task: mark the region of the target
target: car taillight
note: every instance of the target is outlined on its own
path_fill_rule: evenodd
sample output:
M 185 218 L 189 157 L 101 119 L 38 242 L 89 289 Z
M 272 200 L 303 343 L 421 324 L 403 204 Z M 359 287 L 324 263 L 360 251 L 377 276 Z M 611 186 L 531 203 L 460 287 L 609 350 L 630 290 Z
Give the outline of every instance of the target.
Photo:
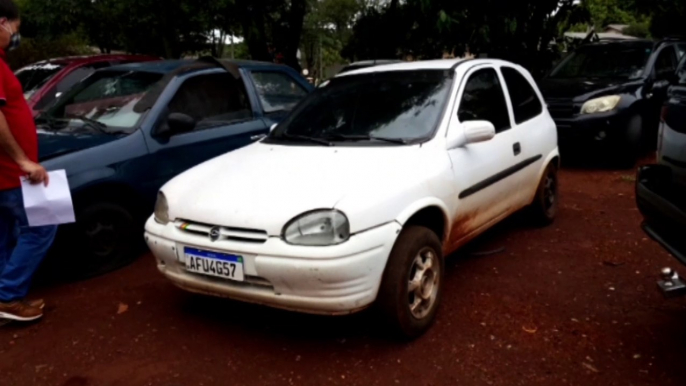
M 660 118 L 663 123 L 666 119 L 667 114 L 668 110 L 668 106 L 663 106 L 661 112 Z

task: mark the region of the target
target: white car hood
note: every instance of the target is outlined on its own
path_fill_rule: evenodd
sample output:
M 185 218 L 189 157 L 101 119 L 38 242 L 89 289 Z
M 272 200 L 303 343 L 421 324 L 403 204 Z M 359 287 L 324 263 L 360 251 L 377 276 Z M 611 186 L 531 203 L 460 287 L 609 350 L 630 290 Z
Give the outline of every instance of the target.
M 316 209 L 333 208 L 351 191 L 359 192 L 371 189 L 393 189 L 393 184 L 399 181 L 411 181 L 408 171 L 417 169 L 419 146 L 352 147 L 288 146 L 257 143 L 206 162 L 176 177 L 162 188 L 169 204 L 169 217 L 214 225 L 265 230 L 272 236 L 278 236 L 287 222 L 300 214 Z

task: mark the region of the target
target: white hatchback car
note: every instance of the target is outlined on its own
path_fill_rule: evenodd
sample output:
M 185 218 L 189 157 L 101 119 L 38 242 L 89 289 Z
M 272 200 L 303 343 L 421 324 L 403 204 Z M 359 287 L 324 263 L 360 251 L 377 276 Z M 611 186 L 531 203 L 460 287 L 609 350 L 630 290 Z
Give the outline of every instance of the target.
M 430 326 L 441 298 L 444 276 L 444 257 L 511 214 L 527 206 L 537 221 L 551 223 L 557 211 L 557 172 L 559 161 L 556 127 L 530 74 L 522 67 L 500 60 L 440 60 L 386 65 L 346 73 L 309 96 L 264 140 L 197 166 L 172 180 L 161 189 L 154 215 L 146 223 L 146 240 L 157 260 L 159 270 L 176 285 L 186 290 L 309 313 L 348 314 L 377 303 L 388 324 L 407 337 L 418 336 Z

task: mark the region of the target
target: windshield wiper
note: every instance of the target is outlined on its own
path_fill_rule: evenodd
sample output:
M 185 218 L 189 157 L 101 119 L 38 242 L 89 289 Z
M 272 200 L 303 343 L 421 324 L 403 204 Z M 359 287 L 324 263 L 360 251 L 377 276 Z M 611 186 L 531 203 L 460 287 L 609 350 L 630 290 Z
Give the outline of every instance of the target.
M 299 140 L 314 143 L 320 144 L 326 146 L 332 146 L 334 145 L 330 142 L 326 140 L 302 135 L 294 135 L 285 133 L 280 137 L 289 140 Z
M 64 118 L 67 119 L 77 119 L 89 124 L 94 127 L 98 131 L 101 133 L 106 134 L 110 134 L 107 130 L 108 126 L 104 123 L 88 117 L 81 115 L 71 115 L 67 117 Z
M 367 140 L 368 141 L 373 140 L 386 142 L 398 144 L 407 144 L 408 142 L 406 139 L 398 138 L 381 137 L 368 135 L 352 135 L 336 134 L 332 134 L 325 138 L 332 140 L 342 140 L 359 141 L 363 141 Z

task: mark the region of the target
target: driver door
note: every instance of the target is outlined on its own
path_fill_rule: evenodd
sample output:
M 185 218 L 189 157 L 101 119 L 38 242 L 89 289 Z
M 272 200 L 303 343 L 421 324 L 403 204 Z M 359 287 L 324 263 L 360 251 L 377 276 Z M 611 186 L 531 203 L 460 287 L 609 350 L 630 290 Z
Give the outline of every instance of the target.
M 475 234 L 507 215 L 515 205 L 517 183 L 509 171 L 516 162 L 513 147 L 517 142 L 511 119 L 506 95 L 502 86 L 503 82 L 497 70 L 490 66 L 481 66 L 468 72 L 458 92 L 457 105 L 451 119 L 456 119 L 461 123 L 474 120 L 483 120 L 491 122 L 495 126 L 496 134 L 490 141 L 468 144 L 448 151 L 452 164 L 457 195 L 454 201 L 456 209 L 450 235 L 448 252 L 453 251 L 468 241 Z M 454 130 L 462 130 L 462 125 L 449 125 Z
M 154 189 L 158 189 L 165 183 L 175 176 L 203 162 L 233 150 L 240 148 L 258 140 L 268 133 L 268 128 L 263 120 L 255 117 L 247 95 L 241 81 L 237 81 L 227 72 L 195 75 L 185 79 L 168 103 L 158 120 L 150 146 L 151 157 L 155 165 L 155 174 L 151 180 Z M 195 121 L 195 126 L 191 131 L 179 133 L 169 132 L 167 117 L 173 113 L 183 114 Z

